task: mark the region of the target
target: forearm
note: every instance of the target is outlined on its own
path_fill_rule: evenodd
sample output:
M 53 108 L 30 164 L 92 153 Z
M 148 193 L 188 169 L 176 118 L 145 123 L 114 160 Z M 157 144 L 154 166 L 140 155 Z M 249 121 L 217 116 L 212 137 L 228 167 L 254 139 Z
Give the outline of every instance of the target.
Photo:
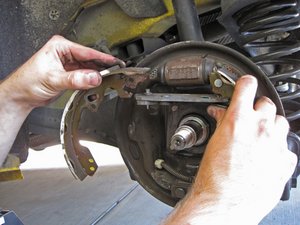
M 24 121 L 32 109 L 32 107 L 28 104 L 19 91 L 20 87 L 9 78 L 0 84 L 0 143 L 0 167 L 1 167 L 7 155 L 13 144 L 18 132 Z
M 247 206 L 232 204 L 228 202 L 219 199 L 213 195 L 205 193 L 199 194 L 191 193 L 181 202 L 177 205 L 175 209 L 168 217 L 164 222 L 163 225 L 198 225 L 202 224 L 209 225 L 237 224 L 254 225 L 258 224 L 261 218 L 258 218 L 258 216 L 251 217 L 251 207 Z

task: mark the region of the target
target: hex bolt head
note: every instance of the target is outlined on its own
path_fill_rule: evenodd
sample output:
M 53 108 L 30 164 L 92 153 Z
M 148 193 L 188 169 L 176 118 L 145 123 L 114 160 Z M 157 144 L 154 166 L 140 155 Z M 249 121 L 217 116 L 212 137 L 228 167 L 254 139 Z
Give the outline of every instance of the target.
M 60 12 L 56 9 L 53 9 L 49 11 L 49 18 L 54 21 L 58 20 L 60 16 Z

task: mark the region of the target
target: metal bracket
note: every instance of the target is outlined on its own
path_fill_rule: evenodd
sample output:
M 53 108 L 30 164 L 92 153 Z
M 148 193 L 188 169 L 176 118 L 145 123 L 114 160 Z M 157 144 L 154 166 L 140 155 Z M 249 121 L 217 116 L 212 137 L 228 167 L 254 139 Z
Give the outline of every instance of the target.
M 217 69 L 214 69 L 214 72 L 211 73 L 209 77 L 212 90 L 215 94 L 218 94 L 225 98 L 231 98 L 232 95 L 234 90 L 235 85 L 235 81 L 232 78 L 222 71 Z

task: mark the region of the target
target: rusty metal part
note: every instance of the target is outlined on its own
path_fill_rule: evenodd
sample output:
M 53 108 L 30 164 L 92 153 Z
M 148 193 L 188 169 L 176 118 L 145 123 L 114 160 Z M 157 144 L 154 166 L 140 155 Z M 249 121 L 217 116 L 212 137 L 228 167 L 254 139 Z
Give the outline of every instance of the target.
M 139 83 L 144 81 L 148 78 L 148 74 L 143 69 L 143 74 L 137 74 L 138 69 L 134 70 L 129 67 L 127 71 L 122 68 L 118 71 L 123 72 L 127 74 L 115 74 L 103 78 L 101 86 L 90 90 L 82 91 L 76 91 L 69 100 L 66 106 L 62 117 L 61 126 L 61 140 L 62 146 L 65 151 L 65 158 L 71 171 L 75 178 L 82 180 L 87 176 L 92 176 L 96 171 L 98 166 L 88 148 L 80 145 L 79 140 L 78 131 L 80 124 L 80 118 L 85 109 L 93 112 L 97 112 L 101 104 L 105 99 L 106 95 L 105 94 L 107 89 L 115 90 L 120 98 L 129 98 L 133 94 L 123 89 L 135 89 Z
M 145 74 L 149 72 L 150 72 L 151 69 L 147 67 L 129 67 L 121 68 L 118 66 L 114 66 L 114 67 L 101 71 L 100 74 L 102 78 L 113 75 L 119 74 L 128 75 L 126 76 L 139 75 Z
M 165 103 L 166 104 L 173 102 L 197 103 L 227 103 L 228 99 L 216 94 L 183 94 L 163 93 L 155 93 L 147 92 L 149 93 L 139 94 L 135 94 L 135 96 L 134 96 L 136 100 L 138 105 L 146 105 L 161 104 Z
M 215 94 L 218 94 L 225 98 L 231 98 L 234 91 L 235 83 L 235 81 L 229 76 L 225 73 L 221 71 L 216 69 L 213 73 L 211 73 L 209 77 L 212 90 Z
M 18 180 L 23 179 L 23 175 L 19 167 L 20 165 L 20 160 L 17 156 L 9 153 L 4 164 L 1 168 L 0 166 L 0 182 L 7 181 Z
M 181 57 L 168 61 L 161 69 L 157 70 L 160 75 L 162 83 L 166 83 L 167 85 L 176 86 L 190 86 L 201 85 L 209 83 L 208 75 L 212 73 L 215 62 L 214 60 L 200 56 L 189 56 L 185 57 Z

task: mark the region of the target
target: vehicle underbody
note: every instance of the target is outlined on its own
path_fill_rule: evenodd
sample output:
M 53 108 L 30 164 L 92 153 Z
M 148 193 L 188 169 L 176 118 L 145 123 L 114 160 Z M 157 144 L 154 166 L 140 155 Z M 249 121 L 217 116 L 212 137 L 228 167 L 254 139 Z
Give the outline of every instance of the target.
M 290 150 L 300 156 L 300 116 L 299 87 L 300 83 L 299 36 L 300 21 L 298 0 L 272 1 L 250 0 L 207 0 L 203 1 L 161 0 L 136 0 L 124 1 L 90 0 L 88 1 L 71 1 L 70 9 L 52 9 L 48 12 L 44 4 L 42 8 L 47 16 L 45 19 L 57 23 L 48 34 L 40 37 L 24 35 L 25 42 L 32 43 L 26 55 L 21 55 L 19 61 L 24 61 L 30 54 L 43 44 L 52 33 L 58 33 L 73 41 L 113 55 L 125 61 L 128 67 L 146 67 L 151 69 L 151 74 L 146 78 L 141 80 L 133 87 L 126 84 L 126 94 L 121 95 L 119 82 L 123 82 L 123 76 L 117 76 L 106 87 L 80 92 L 75 95 L 70 92 L 65 93 L 47 107 L 35 109 L 29 116 L 22 128 L 10 153 L 18 157 L 22 163 L 26 160 L 29 147 L 39 151 L 46 147 L 63 142 L 69 167 L 74 175 L 81 180 L 94 174 L 97 167 L 87 148 L 80 146 L 79 140 L 88 140 L 118 147 L 133 180 L 138 181 L 147 191 L 160 200 L 172 206 L 184 197 L 192 183 L 204 153 L 206 145 L 215 129 L 216 123 L 205 111 L 210 104 L 228 105 L 236 79 L 246 74 L 253 74 L 259 81 L 257 96 L 267 96 L 277 105 L 277 113 L 286 116 L 291 126 L 288 141 Z M 24 18 L 23 23 L 29 28 L 44 29 L 30 18 L 36 7 L 30 0 L 23 0 L 20 4 L 29 16 Z M 288 199 L 290 187 L 295 187 L 299 170 L 299 165 L 287 186 L 281 199 Z M 50 1 L 54 5 L 62 4 L 57 1 Z

